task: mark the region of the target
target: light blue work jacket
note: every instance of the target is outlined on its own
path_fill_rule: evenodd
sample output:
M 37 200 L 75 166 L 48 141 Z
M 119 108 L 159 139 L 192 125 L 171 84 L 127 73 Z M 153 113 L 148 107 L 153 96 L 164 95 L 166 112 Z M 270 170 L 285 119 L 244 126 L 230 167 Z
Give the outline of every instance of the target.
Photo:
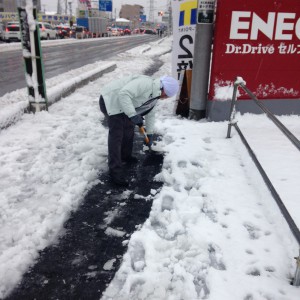
M 137 114 L 135 109 L 141 106 L 150 99 L 157 97 L 161 95 L 160 83 L 160 79 L 154 79 L 148 76 L 144 75 L 132 75 L 114 81 L 102 89 L 101 94 L 104 100 L 108 115 L 114 115 L 122 113 L 125 113 L 129 118 Z M 148 134 L 152 134 L 154 129 L 155 115 L 155 107 L 145 117 L 146 125 L 146 129 Z

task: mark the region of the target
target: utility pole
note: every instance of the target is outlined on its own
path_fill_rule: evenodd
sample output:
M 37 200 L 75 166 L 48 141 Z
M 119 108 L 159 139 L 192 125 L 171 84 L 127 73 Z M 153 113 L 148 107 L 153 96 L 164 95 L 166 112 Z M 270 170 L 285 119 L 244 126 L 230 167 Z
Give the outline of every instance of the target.
M 43 11 L 45 14 L 46 10 L 46 5 L 45 4 L 41 5 L 43 6 Z
M 168 36 L 170 36 L 173 30 L 172 29 L 172 14 L 171 1 L 169 1 L 168 8 L 169 15 L 168 18 Z
M 57 0 L 57 14 L 60 14 L 58 15 L 62 14 L 62 9 L 61 5 L 60 0 Z
M 37 12 L 41 12 L 42 11 L 41 8 L 41 0 L 37 0 L 36 4 L 37 2 L 36 6 Z
M 68 2 L 69 7 L 70 17 L 72 17 L 72 2 Z
M 67 0 L 65 0 L 65 15 L 67 15 L 67 7 L 68 9 L 67 4 Z
M 149 22 L 154 22 L 154 0 L 150 0 L 150 4 L 149 15 Z
M 73 26 L 72 13 L 72 2 L 68 2 L 69 7 L 70 17 L 69 22 L 71 28 Z
M 209 73 L 211 56 L 211 51 L 213 32 L 213 25 L 215 4 L 215 0 L 199 0 L 198 4 L 197 21 L 194 48 L 194 56 L 192 78 L 191 90 L 190 105 L 189 118 L 196 120 L 202 119 L 206 117 L 207 96 L 208 92 Z

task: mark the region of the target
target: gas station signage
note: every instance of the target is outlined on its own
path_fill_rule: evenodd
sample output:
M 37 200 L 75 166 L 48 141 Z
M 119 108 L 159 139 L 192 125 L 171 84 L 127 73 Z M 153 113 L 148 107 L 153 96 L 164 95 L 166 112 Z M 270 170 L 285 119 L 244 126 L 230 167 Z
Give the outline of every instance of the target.
M 213 54 L 209 98 L 211 100 L 215 99 L 215 88 L 226 85 L 231 82 L 239 75 L 246 81 L 249 88 L 254 91 L 258 98 L 263 99 L 291 99 L 300 97 L 300 78 L 299 74 L 300 66 L 300 11 L 299 0 L 283 0 L 274 2 L 273 0 L 264 0 L 262 5 L 260 1 L 247 0 L 243 1 L 227 0 L 229 1 L 218 1 L 213 50 Z

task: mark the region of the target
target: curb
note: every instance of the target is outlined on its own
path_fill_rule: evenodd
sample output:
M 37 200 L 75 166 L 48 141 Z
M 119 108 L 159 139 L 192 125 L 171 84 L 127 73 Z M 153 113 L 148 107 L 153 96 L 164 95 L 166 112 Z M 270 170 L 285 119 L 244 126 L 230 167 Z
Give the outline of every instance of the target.
M 111 65 L 97 72 L 88 72 L 78 80 L 71 82 L 69 86 L 63 85 L 60 89 L 60 86 L 58 85 L 49 89 L 47 95 L 48 93 L 48 106 L 50 106 L 56 102 L 57 102 L 63 98 L 68 96 L 74 92 L 77 89 L 85 85 L 90 81 L 93 81 L 105 74 L 111 72 L 115 70 L 117 66 L 116 64 L 111 64 Z M 24 113 L 29 113 L 29 102 L 28 105 L 24 103 L 26 101 L 22 101 L 9 105 L 11 111 L 13 107 L 13 114 L 8 113 L 7 118 L 4 119 L 4 122 L 0 122 L 0 131 L 7 128 L 16 123 L 20 120 Z M 5 110 L 3 108 L 3 113 Z M 90 73 L 90 75 L 87 74 Z
M 51 88 L 49 89 L 48 106 L 50 106 L 54 103 L 58 101 L 62 98 L 66 97 L 73 93 L 76 89 L 80 88 L 85 85 L 90 81 L 93 81 L 105 74 L 111 72 L 115 70 L 117 66 L 118 65 L 114 64 L 96 73 L 94 73 L 81 80 L 77 82 L 74 82 L 67 87 L 63 86 L 65 87 L 58 93 L 52 93 L 55 95 L 51 95 Z

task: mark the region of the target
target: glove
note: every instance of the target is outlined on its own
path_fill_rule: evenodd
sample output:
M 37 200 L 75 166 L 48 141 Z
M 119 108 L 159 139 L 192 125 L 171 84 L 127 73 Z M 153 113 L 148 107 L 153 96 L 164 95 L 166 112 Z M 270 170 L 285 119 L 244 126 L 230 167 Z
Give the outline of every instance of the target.
M 143 126 L 143 119 L 141 115 L 134 115 L 136 116 L 132 116 L 130 119 L 134 124 L 140 127 Z
M 145 145 L 149 147 L 151 147 L 153 143 L 153 135 L 152 134 L 148 134 L 147 136 L 149 140 L 149 141 L 147 144 L 145 141 Z

